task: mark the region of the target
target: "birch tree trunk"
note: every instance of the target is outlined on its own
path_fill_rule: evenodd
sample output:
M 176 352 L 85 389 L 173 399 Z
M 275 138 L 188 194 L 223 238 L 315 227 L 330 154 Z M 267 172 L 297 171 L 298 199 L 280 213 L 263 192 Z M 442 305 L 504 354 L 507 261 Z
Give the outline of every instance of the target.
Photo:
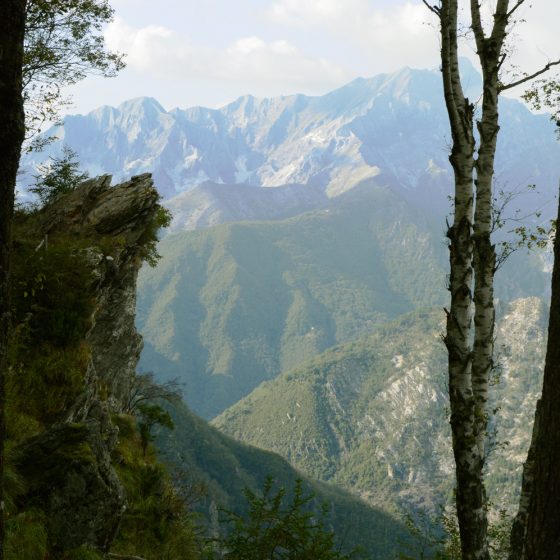
M 0 560 L 4 558 L 5 529 L 4 522 L 4 444 L 6 435 L 5 422 L 5 381 L 7 373 L 7 349 L 10 319 L 10 304 L 9 300 L 10 288 L 10 260 L 11 226 L 14 202 L 16 176 L 25 129 L 22 93 L 22 79 L 23 47 L 26 0 L 2 0 L 0 11 Z
M 445 342 L 448 352 L 449 391 L 453 448 L 456 467 L 457 491 L 456 497 L 458 518 L 463 551 L 484 549 L 485 535 L 485 526 L 479 515 L 484 512 L 483 494 L 478 474 L 480 461 L 475 434 L 474 400 L 471 381 L 472 369 L 472 353 L 471 342 L 472 320 L 474 181 L 474 160 L 473 107 L 464 95 L 460 78 L 457 38 L 457 20 L 458 6 L 456 0 L 443 1 L 441 9 L 442 72 L 445 100 L 451 127 L 453 143 L 450 159 L 455 179 L 454 214 L 453 224 L 448 230 L 450 258 L 450 271 L 449 288 L 451 300 L 447 318 Z
M 444 94 L 451 128 L 453 144 L 450 159 L 455 179 L 454 220 L 448 232 L 450 255 L 450 307 L 448 312 L 445 342 L 448 352 L 449 390 L 453 449 L 456 467 L 456 501 L 463 560 L 490 560 L 487 539 L 487 505 L 484 478 L 488 415 L 487 409 L 489 380 L 493 366 L 495 312 L 493 287 L 496 262 L 495 249 L 491 242 L 492 220 L 492 191 L 498 131 L 499 69 L 504 59 L 503 48 L 508 20 L 520 3 L 510 10 L 508 0 L 497 0 L 491 34 L 486 36 L 482 25 L 479 1 L 471 0 L 471 21 L 483 74 L 482 114 L 477 124 L 480 140 L 476 151 L 474 132 L 474 107 L 464 95 L 460 78 L 458 59 L 458 0 L 441 0 L 438 6 L 424 2 L 440 19 L 442 48 L 441 53 Z

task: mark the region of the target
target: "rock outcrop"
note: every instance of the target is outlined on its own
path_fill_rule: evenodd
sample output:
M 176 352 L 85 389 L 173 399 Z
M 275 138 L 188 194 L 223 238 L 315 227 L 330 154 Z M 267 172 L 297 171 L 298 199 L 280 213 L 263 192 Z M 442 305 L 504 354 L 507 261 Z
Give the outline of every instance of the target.
M 92 357 L 87 385 L 88 393 L 80 403 L 71 410 L 69 420 L 79 420 L 88 417 L 91 408 L 97 405 L 93 390 L 102 389 L 107 396 L 107 403 L 111 411 L 119 412 L 133 379 L 143 343 L 135 327 L 136 281 L 144 250 L 143 243 L 157 212 L 159 196 L 153 185 L 151 174 L 143 174 L 115 187 L 110 186 L 111 176 L 106 175 L 88 181 L 46 210 L 41 220 L 44 233 L 48 235 L 61 231 L 83 235 L 98 237 L 100 245 L 87 248 L 91 264 L 96 304 L 91 327 L 86 338 L 92 350 Z
M 135 375 L 135 370 L 142 347 L 142 338 L 135 329 L 136 280 L 147 246 L 154 241 L 159 198 L 150 174 L 135 176 L 129 181 L 111 188 L 111 177 L 107 175 L 85 182 L 72 192 L 62 196 L 39 213 L 36 218 L 45 244 L 62 233 L 84 239 L 83 248 L 91 275 L 91 285 L 83 287 L 93 298 L 93 311 L 85 341 L 90 354 L 83 391 L 75 402 L 69 404 L 65 420 L 22 443 L 14 454 L 14 461 L 26 484 L 26 494 L 20 499 L 27 504 L 35 504 L 46 513 L 48 533 L 54 555 L 86 545 L 104 551 L 108 550 L 126 506 L 124 490 L 111 462 L 111 454 L 118 440 L 118 430 L 111 420 L 111 414 L 122 412 Z

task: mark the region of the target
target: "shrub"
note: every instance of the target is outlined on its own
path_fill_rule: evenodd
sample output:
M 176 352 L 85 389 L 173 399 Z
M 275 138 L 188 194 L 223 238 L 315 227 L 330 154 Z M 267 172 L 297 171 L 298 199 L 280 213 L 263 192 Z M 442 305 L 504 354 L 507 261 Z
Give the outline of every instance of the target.
M 51 203 L 59 196 L 72 191 L 81 183 L 89 178 L 88 173 L 79 171 L 80 164 L 77 158 L 77 153 L 69 147 L 65 145 L 61 157 L 50 158 L 51 161 L 38 167 L 39 174 L 34 177 L 36 181 L 34 186 L 29 190 L 38 196 L 41 206 L 44 206 Z
M 274 479 L 267 477 L 261 497 L 249 489 L 245 489 L 245 495 L 249 504 L 249 515 L 245 517 L 227 511 L 225 522 L 233 526 L 229 535 L 220 541 L 224 560 L 343 560 L 351 558 L 354 554 L 346 555 L 335 547 L 334 533 L 325 527 L 326 507 L 318 515 L 310 509 L 314 494 L 305 494 L 302 481 L 298 479 L 295 483 L 292 499 L 286 502 L 286 492 L 284 487 L 273 493 Z

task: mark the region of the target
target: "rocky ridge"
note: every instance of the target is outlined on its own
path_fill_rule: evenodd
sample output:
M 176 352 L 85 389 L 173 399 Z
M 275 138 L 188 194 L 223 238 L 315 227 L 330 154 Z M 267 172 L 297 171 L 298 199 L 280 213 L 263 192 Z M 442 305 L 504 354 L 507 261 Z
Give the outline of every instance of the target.
M 77 152 L 82 165 L 92 174 L 111 173 L 120 177 L 152 170 L 158 188 L 166 200 L 209 181 L 233 187 L 241 183 L 269 187 L 297 184 L 320 188 L 330 196 L 336 196 L 369 179 L 402 191 L 418 204 L 436 206 L 445 214 L 448 209 L 447 196 L 452 185 L 451 172 L 447 157 L 450 132 L 441 89 L 441 77 L 438 71 L 405 68 L 395 72 L 357 80 L 322 96 L 297 95 L 260 99 L 247 95 L 219 109 L 197 107 L 167 111 L 153 98 L 139 98 L 127 101 L 117 107 L 101 107 L 86 115 L 67 116 L 63 124 L 46 132 L 57 138 L 42 155 L 26 155 L 23 163 L 30 179 L 37 165 L 48 156 L 57 156 L 65 143 Z M 505 98 L 501 101 L 501 132 L 496 164 L 499 188 L 514 189 L 535 182 L 542 193 L 540 203 L 548 201 L 556 187 L 557 170 L 551 162 L 558 161 L 558 144 L 554 141 L 553 126 L 546 115 L 534 115 L 518 101 Z M 463 60 L 465 83 L 470 83 L 469 98 L 476 100 L 481 78 L 470 64 Z M 273 201 L 281 208 L 284 200 Z M 250 214 L 237 219 L 251 219 Z
M 43 237 L 42 247 L 61 233 L 85 240 L 83 249 L 91 275 L 91 285 L 82 287 L 93 295 L 93 311 L 84 343 L 89 349 L 89 358 L 84 376 L 84 390 L 73 403 L 67 403 L 65 418 L 25 441 L 16 448 L 14 462 L 26 482 L 26 494 L 21 500 L 39 505 L 46 515 L 50 545 L 56 555 L 88 544 L 101 551 L 108 551 L 126 507 L 124 490 L 112 462 L 111 453 L 118 442 L 118 430 L 111 420 L 111 414 L 121 412 L 135 374 L 135 369 L 142 347 L 142 339 L 134 327 L 136 279 L 145 249 L 144 243 L 153 223 L 158 207 L 159 196 L 153 186 L 151 175 L 145 174 L 113 187 L 108 175 L 87 181 L 71 193 L 64 195 L 38 213 L 36 221 Z

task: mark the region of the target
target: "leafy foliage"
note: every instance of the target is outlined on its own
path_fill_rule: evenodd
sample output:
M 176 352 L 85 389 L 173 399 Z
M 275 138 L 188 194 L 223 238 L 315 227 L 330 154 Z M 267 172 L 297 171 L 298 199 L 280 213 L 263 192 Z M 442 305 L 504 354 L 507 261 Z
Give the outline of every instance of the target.
M 28 189 L 38 197 L 42 207 L 52 202 L 59 196 L 72 191 L 81 183 L 90 177 L 88 173 L 80 171 L 80 164 L 77 158 L 77 153 L 67 146 L 64 146 L 62 156 L 58 158 L 52 158 L 50 163 L 41 165 L 38 170 L 40 175 L 35 176 L 36 181 L 34 186 Z
M 168 209 L 160 205 L 157 210 L 153 220 L 146 229 L 143 235 L 138 242 L 142 248 L 141 257 L 150 267 L 154 268 L 161 257 L 158 251 L 158 234 L 161 229 L 169 226 L 173 217 Z
M 28 133 L 29 138 L 37 134 L 45 122 L 57 120 L 61 108 L 69 101 L 63 97 L 62 89 L 79 81 L 88 75 L 95 74 L 109 77 L 115 75 L 124 65 L 122 54 L 107 51 L 102 31 L 104 26 L 113 19 L 113 11 L 107 0 L 30 0 L 27 5 L 27 15 L 24 51 L 23 81 Z
M 171 429 L 175 427 L 172 419 L 168 412 L 158 405 L 145 402 L 138 405 L 138 410 L 140 418 L 139 427 L 143 453 L 146 454 L 148 445 L 153 439 L 152 431 L 155 426 L 159 426 Z
M 551 116 L 560 130 L 560 82 L 557 77 L 552 79 L 548 79 L 535 81 L 530 89 L 526 91 L 522 97 L 536 110 L 547 109 L 553 111 Z
M 513 190 L 496 189 L 492 196 L 492 232 L 495 236 L 496 256 L 496 270 L 502 267 L 511 255 L 521 248 L 531 249 L 545 249 L 553 241 L 556 228 L 556 220 L 550 220 L 545 226 L 543 223 L 531 224 L 530 220 L 539 220 L 542 215 L 540 211 L 522 213 L 520 209 L 515 210 L 510 216 L 506 213 L 512 209 L 510 207 L 514 201 L 524 195 L 536 193 L 536 184 L 531 184 L 522 189 Z

